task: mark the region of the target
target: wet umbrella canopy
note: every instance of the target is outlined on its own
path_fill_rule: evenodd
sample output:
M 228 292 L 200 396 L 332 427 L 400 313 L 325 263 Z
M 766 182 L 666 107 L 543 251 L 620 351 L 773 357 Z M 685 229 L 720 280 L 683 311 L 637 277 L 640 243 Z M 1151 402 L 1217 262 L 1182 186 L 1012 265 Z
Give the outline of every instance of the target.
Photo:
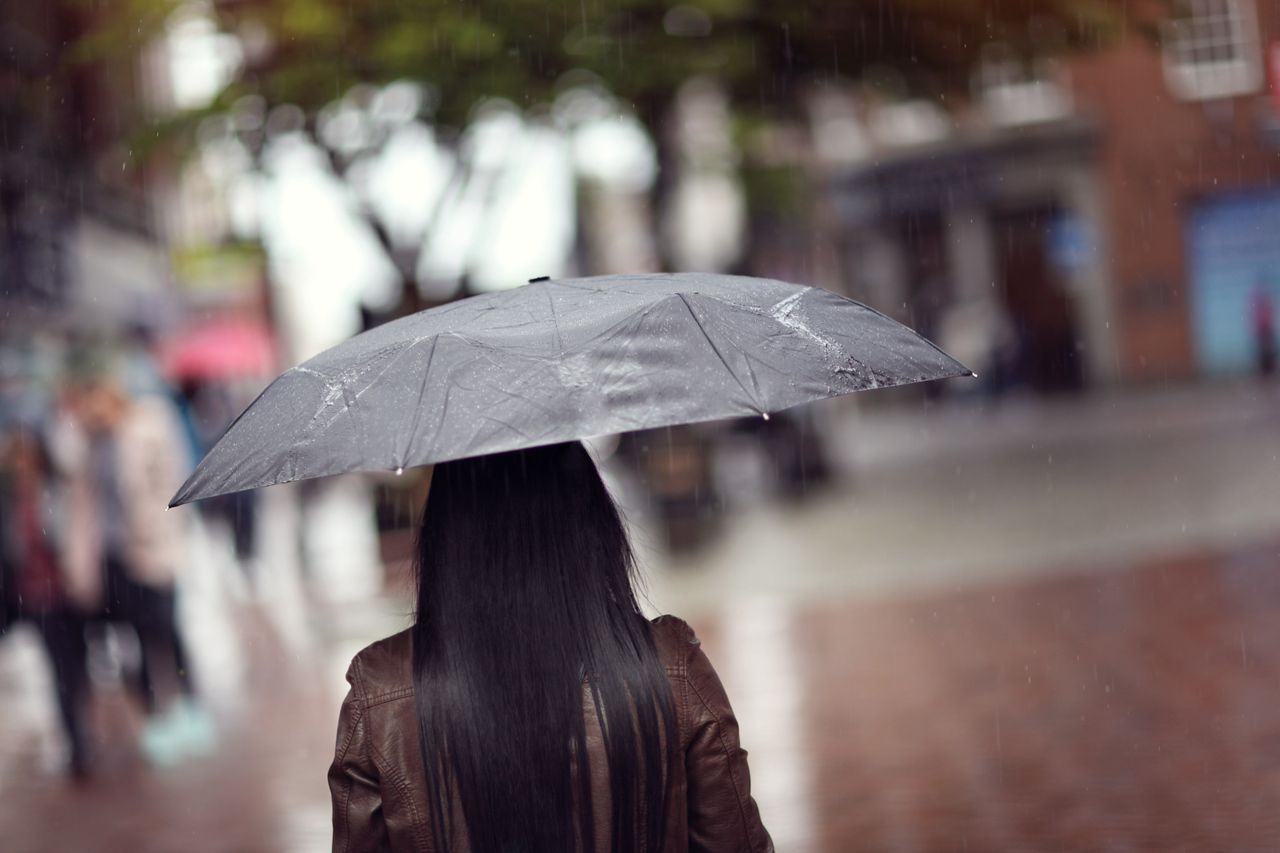
M 390 470 L 592 436 L 738 416 L 759 416 L 807 402 L 852 392 L 970 374 L 969 370 L 911 330 L 869 308 L 824 290 L 764 279 L 704 274 L 659 274 L 534 281 L 517 289 L 474 297 L 398 319 L 357 336 L 280 375 L 230 427 L 174 497 L 171 506 L 256 487 L 353 471 Z

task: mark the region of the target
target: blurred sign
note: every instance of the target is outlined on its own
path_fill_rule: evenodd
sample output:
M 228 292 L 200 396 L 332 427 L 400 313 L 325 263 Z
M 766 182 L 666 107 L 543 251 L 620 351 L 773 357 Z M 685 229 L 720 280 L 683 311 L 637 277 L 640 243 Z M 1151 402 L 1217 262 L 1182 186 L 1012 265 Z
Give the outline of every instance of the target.
M 1087 268 L 1095 262 L 1097 254 L 1097 240 L 1091 223 L 1074 214 L 1064 214 L 1054 218 L 1049 226 L 1046 240 L 1048 253 L 1053 264 L 1061 270 L 1067 272 L 1077 272 Z
M 1254 368 L 1257 352 L 1252 327 L 1256 302 L 1265 294 L 1274 303 L 1280 303 L 1280 242 L 1275 238 L 1280 231 L 1280 190 L 1258 190 L 1222 195 L 1202 201 L 1193 209 L 1189 224 L 1192 289 L 1192 316 L 1198 364 L 1205 372 L 1213 374 L 1247 373 Z
M 182 290 L 195 301 L 210 303 L 244 302 L 259 295 L 265 274 L 265 257 L 261 246 L 255 243 L 237 243 L 218 246 L 200 246 L 175 249 L 173 257 L 173 271 Z

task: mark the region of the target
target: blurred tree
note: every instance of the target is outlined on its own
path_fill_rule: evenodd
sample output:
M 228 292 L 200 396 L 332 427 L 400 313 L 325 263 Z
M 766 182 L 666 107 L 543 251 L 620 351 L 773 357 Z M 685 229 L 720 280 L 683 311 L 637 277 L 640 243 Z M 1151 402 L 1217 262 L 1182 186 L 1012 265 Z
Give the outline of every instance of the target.
M 984 43 L 1001 41 L 1034 50 L 1096 45 L 1111 37 L 1125 22 L 1127 4 L 1116 0 L 697 0 L 682 4 L 652 0 L 588 0 L 548 3 L 525 0 L 410 0 L 359 2 L 344 0 L 221 0 L 216 8 L 228 29 L 248 33 L 263 48 L 231 91 L 257 93 L 272 103 L 290 103 L 315 111 L 355 83 L 406 79 L 431 82 L 440 88 L 436 116 L 444 124 L 461 125 L 479 99 L 499 96 L 526 107 L 548 100 L 565 73 L 578 68 L 593 72 L 651 128 L 662 122 L 678 85 L 693 76 L 710 75 L 727 85 L 738 109 L 775 115 L 798 108 L 798 85 L 807 80 L 852 77 L 874 68 L 894 69 L 912 90 L 934 93 L 968 87 L 968 72 Z
M 1133 22 L 1150 16 L 1165 0 L 833 0 L 581 0 L 555 3 L 526 0 L 217 0 L 211 5 L 221 27 L 240 37 L 246 59 L 239 73 L 209 108 L 168 120 L 169 129 L 189 129 L 202 116 L 251 104 L 259 116 L 286 104 L 289 128 L 305 130 L 329 151 L 336 173 L 343 174 L 356 159 L 316 132 L 325 108 L 362 85 L 406 80 L 428 85 L 427 119 L 439 129 L 465 128 L 477 104 L 498 97 L 526 110 L 550 103 L 566 79 L 594 79 L 636 114 L 658 146 L 660 166 L 670 161 L 670 135 L 664 132 L 680 86 L 692 77 L 712 76 L 726 88 L 733 111 L 755 124 L 799 117 L 809 83 L 855 79 L 890 80 L 898 96 L 966 91 L 983 45 L 997 41 L 1031 53 L 1101 45 Z M 117 32 L 100 35 L 86 49 L 103 50 L 149 38 L 141 22 L 160 22 L 181 0 L 130 0 Z M 412 258 L 398 257 L 381 223 L 370 213 L 370 223 L 404 274 L 409 307 L 415 307 Z M 659 194 L 665 190 L 670 170 L 659 168 Z

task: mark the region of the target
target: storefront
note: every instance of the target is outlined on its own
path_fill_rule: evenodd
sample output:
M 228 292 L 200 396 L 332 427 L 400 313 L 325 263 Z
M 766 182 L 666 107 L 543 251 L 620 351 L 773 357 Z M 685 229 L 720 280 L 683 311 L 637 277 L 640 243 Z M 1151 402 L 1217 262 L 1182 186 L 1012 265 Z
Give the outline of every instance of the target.
M 1034 126 L 999 130 L 895 152 L 842 174 L 832 188 L 842 223 L 849 294 L 889 313 L 947 346 L 969 349 L 979 374 L 985 362 L 1003 361 L 1009 383 L 1039 393 L 1067 391 L 1115 380 L 1115 332 L 1096 163 L 1097 131 L 1086 119 L 1071 118 Z M 1006 351 L 999 356 L 979 351 L 998 347 Z

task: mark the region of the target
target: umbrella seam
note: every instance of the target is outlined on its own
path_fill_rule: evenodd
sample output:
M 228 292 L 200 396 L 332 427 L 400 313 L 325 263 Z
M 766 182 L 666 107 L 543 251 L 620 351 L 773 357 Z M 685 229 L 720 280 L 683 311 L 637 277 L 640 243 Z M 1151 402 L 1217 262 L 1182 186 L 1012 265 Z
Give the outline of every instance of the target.
M 896 325 L 906 328 L 938 354 L 965 370 L 968 374 L 958 374 L 958 376 L 975 375 L 969 368 L 950 355 L 930 339 L 880 311 L 870 306 L 824 288 L 811 287 L 807 289 L 829 294 L 839 300 L 853 304 L 866 310 L 876 316 Z
M 684 305 L 690 316 L 701 333 L 726 370 L 747 396 L 753 407 L 760 413 L 764 411 L 741 379 L 734 371 L 723 354 L 711 338 L 705 327 L 694 311 L 685 293 L 675 294 Z
M 440 336 L 438 334 L 432 337 L 432 342 L 419 388 L 417 400 L 412 411 L 412 421 L 404 450 L 397 461 L 397 467 L 403 467 L 408 461 L 408 457 L 420 425 L 423 403 L 426 394 L 427 384 Z M 421 339 L 417 339 L 411 346 L 416 346 Z
M 730 340 L 730 344 L 739 352 L 742 357 L 753 387 L 758 398 L 763 398 L 764 394 L 761 390 L 756 374 L 752 366 L 752 360 L 759 360 L 751 353 Z M 697 295 L 702 299 L 713 301 L 727 309 L 743 311 L 763 318 L 767 317 L 761 310 L 747 306 L 739 305 L 710 294 L 698 293 Z M 757 407 L 763 412 L 767 407 L 757 401 Z M 781 375 L 788 375 L 783 371 L 772 368 L 777 373 Z M 707 335 L 704 328 L 704 335 Z
M 432 338 L 434 351 L 434 343 L 442 333 L 415 338 L 412 342 L 398 347 L 384 347 L 377 350 L 377 354 L 389 353 L 390 357 L 380 371 L 358 390 L 353 392 L 341 375 L 334 377 L 304 365 L 300 365 L 293 369 L 302 374 L 319 378 L 325 387 L 326 396 L 322 403 L 321 409 L 316 412 L 302 432 L 307 433 L 311 432 L 311 426 L 319 419 L 322 412 L 333 400 L 327 395 L 335 390 L 340 392 L 344 404 L 343 409 L 322 424 L 326 430 L 344 414 L 357 418 L 353 410 L 361 397 L 380 379 L 410 350 L 428 338 Z M 365 435 L 363 421 L 359 428 L 361 435 Z M 302 442 L 307 443 L 313 439 L 303 437 Z
M 548 305 L 555 330 L 558 348 L 563 354 L 564 344 L 563 335 L 562 335 L 558 313 L 555 307 L 554 300 L 549 289 L 544 289 L 544 293 L 547 299 Z
M 263 398 L 271 388 L 277 384 L 289 371 L 273 380 L 256 395 L 253 401 L 233 419 L 214 442 L 204 456 L 196 465 L 170 501 L 169 506 L 171 508 L 186 502 L 177 500 L 189 490 L 194 490 L 193 482 L 206 461 L 218 447 L 226 436 L 244 418 L 257 402 Z

